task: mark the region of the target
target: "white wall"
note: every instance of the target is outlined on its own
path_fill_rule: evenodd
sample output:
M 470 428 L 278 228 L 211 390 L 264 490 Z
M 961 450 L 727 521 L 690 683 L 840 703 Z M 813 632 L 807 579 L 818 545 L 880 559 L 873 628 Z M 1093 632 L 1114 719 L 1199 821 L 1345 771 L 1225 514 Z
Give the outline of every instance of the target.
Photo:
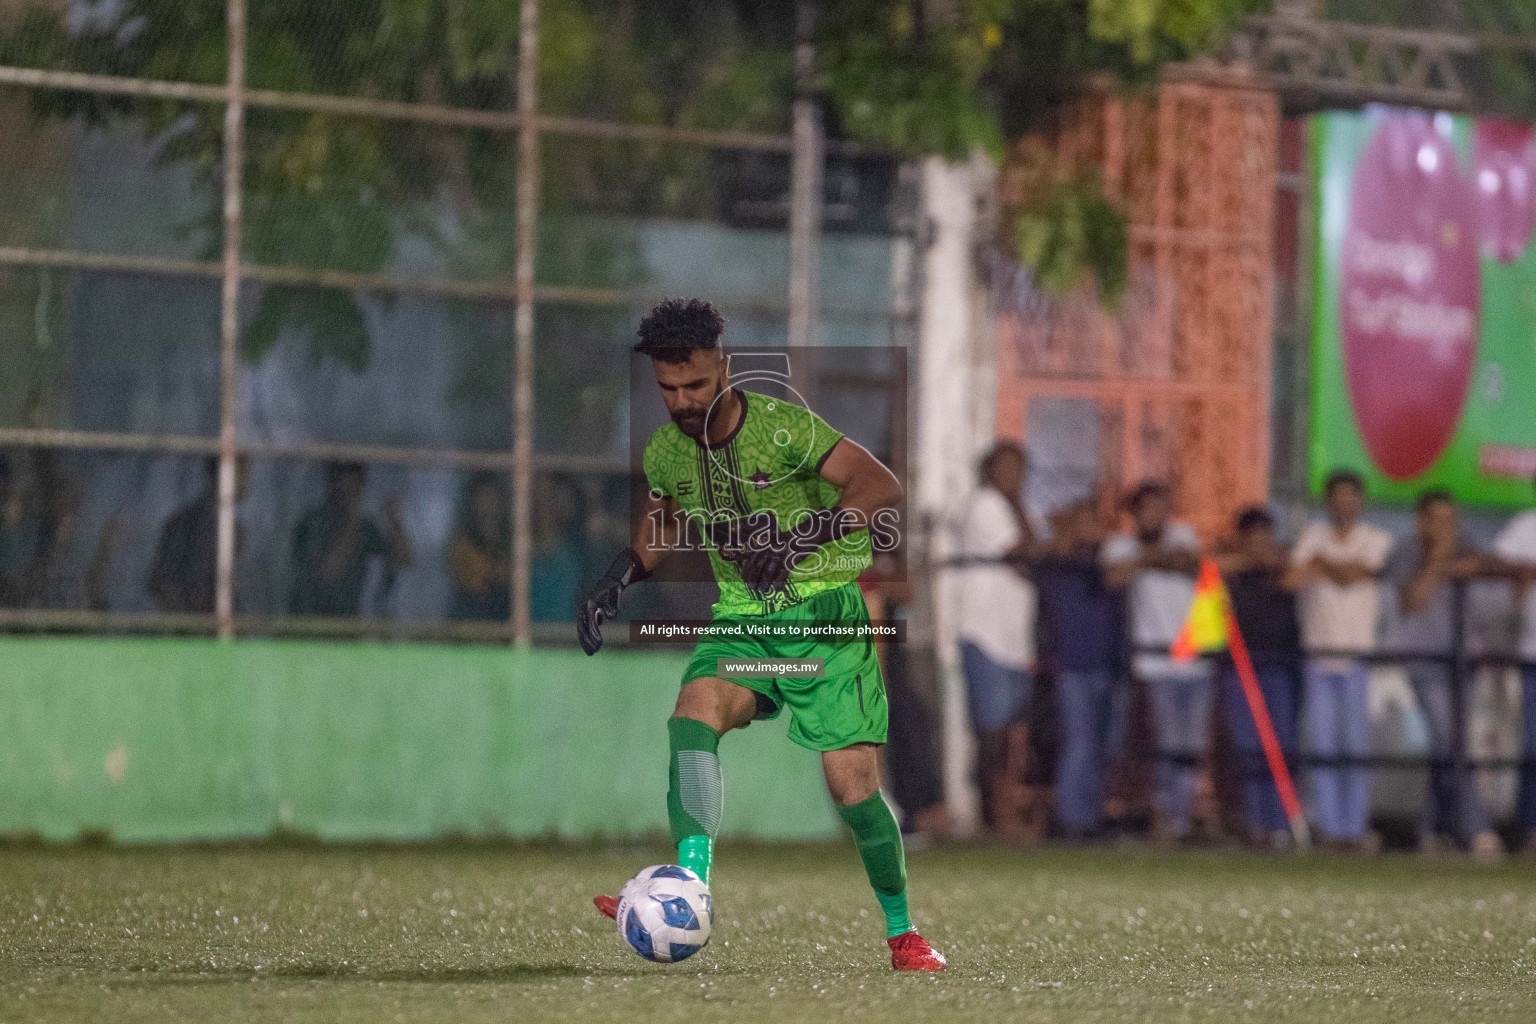
M 916 362 L 917 415 L 913 489 L 918 522 L 928 543 L 930 565 L 938 565 L 953 553 L 946 523 L 975 485 L 976 460 L 994 437 L 995 371 L 990 303 L 978 270 L 978 254 L 988 242 L 994 171 L 987 159 L 978 157 L 963 165 L 931 159 L 922 164 L 921 187 L 927 246 L 923 256 L 918 351 Z M 943 772 L 946 801 L 962 832 L 974 830 L 979 824 L 979 800 L 972 778 L 974 751 L 955 645 L 951 595 L 946 572 L 934 569 L 932 583 L 934 622 L 942 694 Z

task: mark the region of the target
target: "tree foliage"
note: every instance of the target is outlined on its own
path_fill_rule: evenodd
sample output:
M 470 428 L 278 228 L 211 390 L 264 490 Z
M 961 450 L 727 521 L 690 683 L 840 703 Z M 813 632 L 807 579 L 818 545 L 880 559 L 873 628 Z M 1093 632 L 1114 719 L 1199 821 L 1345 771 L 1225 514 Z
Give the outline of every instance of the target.
M 937 154 L 958 159 L 978 147 L 1000 159 L 1005 141 L 1048 127 L 1085 80 L 1108 75 L 1127 85 L 1147 84 L 1165 62 L 1190 59 L 1215 47 L 1241 15 L 1267 7 L 1267 0 L 952 0 L 848 0 L 830 5 L 818 40 L 825 86 L 841 119 L 841 130 L 854 139 L 914 156 Z M 1006 203 L 1002 236 L 1050 292 L 1076 287 L 1090 275 L 1107 301 L 1114 302 L 1125 285 L 1126 224 L 1093 174 L 1050 174 L 1031 158 L 1027 169 L 1013 176 L 1014 193 Z
M 998 157 L 1006 140 L 1046 121 L 1085 76 L 1108 71 L 1130 82 L 1209 47 L 1254 0 L 827 0 L 816 23 L 817 89 L 836 135 L 906 156 L 961 157 L 979 147 Z M 244 257 L 256 263 L 375 273 L 391 264 L 401 231 L 438 232 L 445 200 L 457 210 L 456 248 L 504 272 L 511 252 L 515 140 L 503 132 L 434 128 L 402 121 L 256 108 L 248 112 Z M 547 113 L 702 128 L 784 131 L 794 90 L 795 0 L 541 0 L 540 109 Z M 516 0 L 263 0 L 249 5 L 247 77 L 251 88 L 373 97 L 486 109 L 514 109 L 519 16 Z M 111 5 L 38 5 L 0 35 L 0 63 L 209 84 L 224 81 L 226 58 L 225 0 L 125 0 Z M 697 193 L 712 171 L 707 154 L 679 147 L 611 146 L 579 153 L 569 171 L 545 175 L 543 202 L 556 218 L 642 188 L 634 203 L 664 209 Z M 217 106 L 39 90 L 36 110 L 46 116 L 126 120 L 160 144 L 161 159 L 190 164 L 210 198 L 219 195 L 223 118 Z M 369 357 L 366 325 L 349 295 L 271 286 L 244 334 L 244 354 L 258 360 L 286 327 L 307 334 L 312 354 L 361 368 Z M 1115 259 L 1091 180 L 1083 179 L 1038 193 L 1046 207 L 1021 206 L 1029 225 L 1018 255 L 1063 269 L 1076 252 L 1113 292 Z M 222 245 L 218 203 L 194 224 L 211 256 Z M 1065 281 L 1075 275 L 1053 268 L 1041 281 Z M 1081 247 L 1071 237 L 1103 241 Z
M 1124 218 L 1105 196 L 1097 173 L 1065 173 L 1051 151 L 1036 137 L 1027 137 L 1015 145 L 998 181 L 1006 242 L 1012 246 L 1021 262 L 1033 270 L 1035 283 L 1050 293 L 1061 294 L 1082 286 L 1084 276 L 1091 273 L 1101 294 L 1113 305 L 1124 291 L 1127 278 L 1127 227 Z

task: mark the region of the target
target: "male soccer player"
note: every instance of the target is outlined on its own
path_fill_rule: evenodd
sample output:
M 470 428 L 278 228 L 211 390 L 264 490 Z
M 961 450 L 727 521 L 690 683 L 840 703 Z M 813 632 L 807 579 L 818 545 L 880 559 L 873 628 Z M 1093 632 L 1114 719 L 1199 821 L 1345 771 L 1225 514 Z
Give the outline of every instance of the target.
M 710 303 L 696 299 L 664 301 L 643 318 L 635 351 L 649 355 L 671 422 L 649 437 L 642 463 L 651 492 L 630 544 L 578 606 L 579 639 L 589 656 L 601 647 L 601 624 L 616 615 L 621 591 L 652 572 L 678 538 L 674 527 L 686 517 L 699 525 L 720 592 L 711 621 L 736 627 L 741 636 L 704 638 L 695 646 L 668 729 L 670 744 L 668 815 L 679 862 L 708 882 L 722 804 L 722 776 L 717 752 L 721 734 L 791 709 L 790 740 L 821 754 L 826 784 L 840 815 L 851 828 L 870 883 L 885 915 L 893 969 L 943 971 L 946 960 L 918 935 L 909 918 L 901 832 L 879 790 L 877 747 L 886 741 L 888 710 L 877 655 L 868 638 L 847 642 L 753 637 L 747 626 L 865 622 L 868 615 L 855 579 L 871 560 L 870 529 L 878 529 L 902 493 L 897 479 L 881 462 L 801 405 L 731 386 L 728 359 L 719 347 L 724 321 Z M 824 658 L 823 678 L 720 678 L 716 664 L 720 659 Z M 593 901 L 606 916 L 616 916 L 617 899 L 601 895 Z

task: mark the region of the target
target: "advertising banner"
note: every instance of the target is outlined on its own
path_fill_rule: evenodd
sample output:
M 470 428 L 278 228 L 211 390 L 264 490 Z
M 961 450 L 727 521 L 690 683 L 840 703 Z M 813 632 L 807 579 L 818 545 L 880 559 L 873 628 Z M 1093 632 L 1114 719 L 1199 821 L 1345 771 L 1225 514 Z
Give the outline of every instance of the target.
M 1310 123 L 1315 221 L 1314 337 L 1310 473 L 1314 493 L 1336 467 L 1361 471 L 1373 499 L 1407 502 L 1425 488 L 1445 487 L 1465 501 L 1492 506 L 1529 506 L 1536 469 L 1536 252 L 1530 243 L 1536 215 L 1536 132 L 1526 123 L 1372 106 L 1360 112 L 1330 112 L 1314 116 Z

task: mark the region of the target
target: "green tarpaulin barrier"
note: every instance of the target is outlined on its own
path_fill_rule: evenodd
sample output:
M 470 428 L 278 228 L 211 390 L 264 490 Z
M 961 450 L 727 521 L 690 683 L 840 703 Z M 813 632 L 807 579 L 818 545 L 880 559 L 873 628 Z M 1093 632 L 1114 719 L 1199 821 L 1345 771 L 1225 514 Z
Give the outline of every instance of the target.
M 0 834 L 66 839 L 99 832 L 125 842 L 258 838 L 285 831 L 329 840 L 473 838 L 614 838 L 666 833 L 666 720 L 675 698 L 684 658 L 676 653 L 610 651 L 590 660 L 577 651 L 392 644 L 118 638 L 3 638 L 0 646 Z M 786 741 L 787 717 L 727 736 L 721 747 L 726 769 L 725 835 L 802 840 L 834 836 L 840 827 L 824 790 L 817 756 Z

